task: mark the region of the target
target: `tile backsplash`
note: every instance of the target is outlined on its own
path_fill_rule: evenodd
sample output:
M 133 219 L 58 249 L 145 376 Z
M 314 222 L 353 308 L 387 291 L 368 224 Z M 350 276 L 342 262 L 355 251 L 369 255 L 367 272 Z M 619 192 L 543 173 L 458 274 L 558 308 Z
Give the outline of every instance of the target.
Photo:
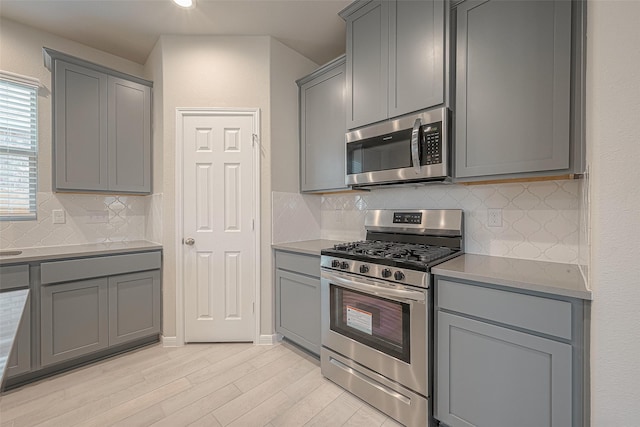
M 367 192 L 321 196 L 321 238 L 347 241 L 365 238 L 364 220 L 367 209 L 435 209 L 448 208 L 463 209 L 465 213 L 465 251 L 470 253 L 578 264 L 582 255 L 581 243 L 581 212 L 582 182 L 577 180 L 485 185 L 435 185 L 404 187 L 380 188 Z M 488 209 L 500 209 L 502 213 L 502 227 L 488 227 Z
M 297 193 L 277 192 L 272 192 L 272 243 L 280 243 L 319 239 L 321 235 L 321 197 L 313 195 L 305 195 Z
M 321 207 L 322 229 L 321 238 L 345 240 L 364 238 L 364 218 L 367 209 L 437 209 L 448 208 L 463 209 L 465 213 L 465 251 L 471 253 L 578 264 L 579 258 L 579 246 L 581 181 L 551 181 L 486 185 L 434 185 L 375 189 L 368 193 L 349 195 L 323 196 Z M 488 227 L 488 209 L 500 209 L 502 213 L 502 227 Z
M 124 241 L 129 241 L 145 239 L 145 228 L 147 221 L 148 206 L 150 197 L 140 196 L 69 194 L 38 192 L 37 197 L 37 221 L 0 221 L 0 248 L 16 248 Z M 66 222 L 62 224 L 52 224 L 52 210 L 63 209 L 66 213 Z

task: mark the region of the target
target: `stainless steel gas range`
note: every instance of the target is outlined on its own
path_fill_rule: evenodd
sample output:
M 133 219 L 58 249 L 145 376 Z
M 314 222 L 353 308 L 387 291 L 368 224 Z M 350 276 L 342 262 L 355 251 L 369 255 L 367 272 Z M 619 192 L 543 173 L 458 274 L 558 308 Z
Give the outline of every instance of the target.
M 430 268 L 463 252 L 463 212 L 459 210 L 372 210 L 367 213 L 365 224 L 367 235 L 365 241 L 340 244 L 321 252 L 321 316 L 322 332 L 321 371 L 325 376 L 405 425 L 426 427 L 431 419 L 433 322 L 433 310 Z

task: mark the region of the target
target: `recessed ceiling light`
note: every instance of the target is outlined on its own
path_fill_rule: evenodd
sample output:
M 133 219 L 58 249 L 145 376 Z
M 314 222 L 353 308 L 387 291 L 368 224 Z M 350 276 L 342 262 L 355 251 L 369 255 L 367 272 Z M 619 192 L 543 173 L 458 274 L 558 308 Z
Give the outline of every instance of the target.
M 174 3 L 181 7 L 186 8 L 191 8 L 195 6 L 195 0 L 173 0 Z

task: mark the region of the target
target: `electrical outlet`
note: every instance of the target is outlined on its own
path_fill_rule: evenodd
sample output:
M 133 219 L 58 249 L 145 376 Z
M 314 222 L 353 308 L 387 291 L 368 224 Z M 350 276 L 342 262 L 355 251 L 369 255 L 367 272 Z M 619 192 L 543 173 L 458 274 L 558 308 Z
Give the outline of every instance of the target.
M 55 209 L 57 210 L 52 210 L 52 220 L 53 224 L 65 224 L 66 222 L 66 218 L 65 211 L 60 209 Z
M 502 209 L 488 209 L 487 214 L 487 225 L 490 227 L 502 227 Z

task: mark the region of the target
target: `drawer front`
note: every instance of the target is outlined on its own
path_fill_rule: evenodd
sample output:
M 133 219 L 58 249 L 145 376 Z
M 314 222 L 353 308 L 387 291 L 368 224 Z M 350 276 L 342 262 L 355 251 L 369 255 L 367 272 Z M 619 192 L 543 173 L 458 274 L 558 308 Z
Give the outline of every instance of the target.
M 315 277 L 320 277 L 320 257 L 313 255 L 305 255 L 296 253 L 281 251 L 275 251 L 275 260 L 276 268 L 300 273 Z
M 436 285 L 436 303 L 439 308 L 445 309 L 541 333 L 566 339 L 572 339 L 571 315 L 572 309 L 570 302 L 499 290 L 447 280 L 439 279 Z
M 106 276 L 146 270 L 159 269 L 161 266 L 161 253 L 157 251 L 155 252 L 149 252 L 119 255 L 97 257 L 42 263 L 41 266 L 41 283 L 43 284 L 63 282 L 96 277 Z
M 29 267 L 27 263 L 23 265 L 17 265 L 0 267 L 0 290 L 5 290 L 28 287 L 29 285 Z

